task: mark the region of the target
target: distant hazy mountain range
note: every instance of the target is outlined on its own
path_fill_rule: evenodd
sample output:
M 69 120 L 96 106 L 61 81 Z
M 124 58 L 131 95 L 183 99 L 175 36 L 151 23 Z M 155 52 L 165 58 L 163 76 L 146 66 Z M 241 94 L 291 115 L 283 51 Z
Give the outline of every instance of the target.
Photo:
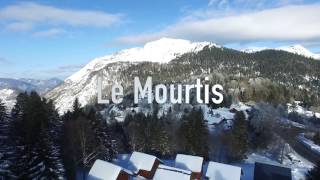
M 0 99 L 5 102 L 6 105 L 10 108 L 14 106 L 16 95 L 17 97 L 18 93 L 27 91 L 28 92 L 32 91 L 36 91 L 41 95 L 43 95 L 54 88 L 62 83 L 63 81 L 59 79 L 55 78 L 48 79 L 46 80 L 26 79 L 25 78 L 19 79 L 4 78 L 0 78 Z

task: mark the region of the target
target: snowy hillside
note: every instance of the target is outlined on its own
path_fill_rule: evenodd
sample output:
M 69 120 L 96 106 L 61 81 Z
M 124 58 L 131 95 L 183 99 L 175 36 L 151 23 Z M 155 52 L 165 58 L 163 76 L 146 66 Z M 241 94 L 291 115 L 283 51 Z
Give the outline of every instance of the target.
M 185 40 L 177 39 L 164 38 L 147 43 L 142 47 L 128 49 L 117 52 L 111 55 L 106 56 L 94 59 L 83 68 L 82 69 L 65 80 L 64 84 L 56 88 L 47 94 L 46 97 L 55 100 L 57 109 L 58 107 L 61 113 L 70 109 L 73 101 L 77 96 L 82 106 L 88 104 L 97 93 L 97 80 L 98 74 L 108 79 L 104 79 L 104 83 L 110 84 L 112 83 L 121 82 L 121 75 L 117 73 L 119 69 L 129 67 L 131 63 L 147 62 L 162 63 L 167 63 L 181 55 L 190 52 L 197 52 L 208 46 L 220 47 L 218 45 L 208 42 L 192 42 Z M 125 64 L 118 65 L 114 63 L 122 62 Z
M 301 55 L 306 57 L 311 58 L 318 60 L 320 60 L 320 54 L 317 54 L 313 53 L 301 45 L 297 44 L 297 45 L 288 46 L 284 46 L 276 48 L 260 47 L 253 47 L 242 49 L 241 51 L 248 53 L 253 53 L 268 49 L 281 50 L 296 54 Z
M 3 103 L 7 106 L 7 110 L 11 109 L 14 105 L 16 101 L 17 91 L 16 91 L 12 89 L 0 89 L 0 98 Z

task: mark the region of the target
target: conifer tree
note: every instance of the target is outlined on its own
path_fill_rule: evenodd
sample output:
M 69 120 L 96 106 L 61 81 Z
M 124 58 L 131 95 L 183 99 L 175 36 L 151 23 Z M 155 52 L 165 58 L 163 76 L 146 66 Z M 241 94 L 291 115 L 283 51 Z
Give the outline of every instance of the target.
M 12 142 L 10 138 L 10 128 L 11 122 L 7 114 L 5 105 L 2 102 L 0 98 L 0 179 L 15 179 L 17 178 L 11 170 L 13 163 L 13 156 L 11 155 L 15 154 L 15 149 L 13 145 L 12 147 Z
M 153 112 L 152 115 L 147 115 L 147 116 L 142 113 L 138 113 L 133 115 L 129 114 L 126 116 L 124 125 L 128 136 L 130 145 L 134 151 L 140 151 L 160 156 L 166 155 L 170 153 L 168 132 L 166 132 L 164 123 L 163 119 L 159 119 L 156 114 L 158 113 Z
M 57 121 L 58 116 L 54 119 L 52 115 L 57 113 L 53 107 L 52 103 L 48 103 L 45 99 L 43 99 L 35 92 L 31 92 L 30 94 L 24 93 L 18 95 L 16 104 L 13 109 L 12 113 L 14 128 L 14 137 L 16 152 L 15 162 L 12 169 L 16 176 L 22 179 L 64 179 L 64 170 L 60 155 L 60 148 L 57 144 L 55 131 L 56 131 L 55 127 L 51 125 Z
M 114 139 L 106 122 L 102 118 L 98 112 L 92 107 L 88 106 L 88 108 L 80 108 L 77 98 L 73 104 L 73 112 L 67 112 L 63 117 L 64 122 L 63 129 L 64 140 L 63 141 L 63 158 L 67 176 L 70 180 L 75 178 L 77 168 L 89 168 L 92 166 L 96 159 L 100 159 L 110 161 L 114 158 L 117 153 L 117 148 L 116 143 Z
M 107 161 L 111 161 L 116 155 L 118 150 L 117 149 L 117 143 L 115 139 L 113 139 L 111 132 L 106 122 L 107 121 L 103 121 L 101 115 L 98 113 L 96 113 L 95 108 L 91 107 L 87 117 L 90 123 L 92 128 L 100 150 L 99 151 L 96 158 L 95 159 L 99 158 Z
M 73 103 L 72 108 L 72 114 L 74 119 L 75 119 L 80 115 L 82 110 L 81 105 L 78 98 L 76 98 Z
M 232 129 L 229 135 L 230 136 L 229 143 L 229 154 L 230 160 L 241 160 L 245 158 L 247 156 L 245 156 L 248 149 L 248 127 L 246 119 L 245 121 L 245 116 L 243 112 L 241 111 L 237 111 L 235 115 L 234 122 Z
M 181 126 L 179 130 L 179 134 L 181 138 L 182 145 L 185 152 L 190 154 L 197 155 L 205 157 L 208 157 L 208 141 L 207 143 L 208 135 L 208 129 L 203 117 L 202 110 L 200 109 L 198 110 L 194 109 L 188 114 L 184 115 Z
M 148 117 L 147 116 L 148 122 L 148 129 L 150 129 L 150 133 L 151 132 L 149 137 L 145 137 L 150 141 L 148 141 L 149 147 L 148 151 L 150 151 L 150 153 L 161 156 L 169 154 L 170 150 L 169 145 L 169 139 L 168 134 L 165 129 L 165 125 L 163 120 L 161 117 L 160 119 L 155 115 L 158 113 L 153 113 L 153 115 Z
M 145 115 L 142 113 L 138 113 L 133 115 L 130 114 L 126 116 L 125 121 L 125 126 L 127 134 L 131 147 L 133 151 L 140 151 L 142 152 L 149 148 L 145 147 L 147 146 L 150 145 L 145 142 L 149 136 L 147 136 L 147 133 L 151 131 L 145 131 L 147 123 L 147 119 Z
M 7 116 L 6 109 L 4 104 L 0 98 L 0 122 L 5 120 Z

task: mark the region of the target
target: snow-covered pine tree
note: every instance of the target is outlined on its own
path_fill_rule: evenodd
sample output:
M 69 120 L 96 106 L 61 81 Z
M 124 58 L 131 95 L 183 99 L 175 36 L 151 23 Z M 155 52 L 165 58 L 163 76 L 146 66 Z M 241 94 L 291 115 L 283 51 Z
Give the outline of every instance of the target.
M 168 155 L 170 153 L 169 138 L 168 134 L 166 131 L 165 126 L 164 117 L 158 118 L 159 109 L 159 105 L 157 102 L 153 101 L 152 108 L 152 115 L 148 115 L 147 117 L 147 121 L 148 125 L 146 126 L 150 131 L 150 137 L 148 137 L 150 142 L 149 141 L 150 147 L 150 153 L 160 156 Z
M 80 168 L 89 168 L 92 166 L 96 159 L 100 159 L 110 161 L 114 158 L 117 152 L 116 144 L 105 121 L 103 121 L 101 116 L 96 111 L 93 107 L 87 107 L 81 108 L 77 98 L 73 104 L 73 112 L 67 112 L 63 117 L 63 136 L 65 137 L 62 142 L 63 146 L 63 159 L 66 170 L 66 174 L 69 179 L 75 179 L 76 171 Z M 85 177 L 85 173 L 83 173 L 84 178 Z
M 166 131 L 164 121 L 161 117 L 160 119 L 154 114 L 151 118 L 149 115 L 149 125 L 151 130 L 150 143 L 150 151 L 155 154 L 158 155 L 162 156 L 167 155 L 170 153 L 169 138 L 168 134 Z
M 64 169 L 61 162 L 60 153 L 60 148 L 55 141 L 55 126 L 51 125 L 58 119 L 58 115 L 53 118 L 53 114 L 57 114 L 53 108 L 52 103 L 48 103 L 45 99 L 42 99 L 36 92 L 32 92 L 29 94 L 25 93 L 18 95 L 16 104 L 12 111 L 12 114 L 14 126 L 14 135 L 16 154 L 14 165 L 12 170 L 18 178 L 23 179 L 64 179 Z
M 13 156 L 11 155 L 15 153 L 15 150 L 12 145 L 10 141 L 10 120 L 7 114 L 6 108 L 4 104 L 0 98 L 0 180 L 11 179 L 16 179 L 16 178 L 13 173 L 10 169 L 12 165 Z
M 90 107 L 89 113 L 88 113 L 87 117 L 93 130 L 96 140 L 97 138 L 98 146 L 98 152 L 96 153 L 96 157 L 92 157 L 92 160 L 96 160 L 98 158 L 103 160 L 110 161 L 116 156 L 118 152 L 118 148 L 116 139 L 114 138 L 113 137 L 110 128 L 109 128 L 107 123 L 103 120 L 101 114 L 97 113 L 94 107 Z
M 143 129 L 146 124 L 146 118 L 144 114 L 139 112 L 140 113 L 134 114 L 127 114 L 127 115 L 124 122 L 124 127 L 126 134 L 128 138 L 129 143 L 133 151 L 144 151 L 146 143 L 144 143 L 144 139 L 148 137 L 145 137 L 144 134 L 144 129 Z
M 159 119 L 155 113 L 147 115 L 147 116 L 143 113 L 139 112 L 139 113 L 133 115 L 129 114 L 125 117 L 124 128 L 125 132 L 129 140 L 130 145 L 133 151 L 140 151 L 160 156 L 166 155 L 170 153 L 169 141 L 169 137 L 166 131 L 163 119 Z
M 48 155 L 45 156 L 47 157 L 46 162 L 51 165 L 50 166 L 50 170 L 48 171 L 46 176 L 51 177 L 54 179 L 64 179 L 65 177 L 65 172 L 62 160 L 61 149 L 62 122 L 57 111 L 54 106 L 52 101 L 51 100 L 46 102 L 46 110 L 48 114 L 48 128 L 43 130 L 42 134 L 41 134 L 43 138 L 44 147 L 49 147 L 46 149 L 44 149 L 44 153 Z

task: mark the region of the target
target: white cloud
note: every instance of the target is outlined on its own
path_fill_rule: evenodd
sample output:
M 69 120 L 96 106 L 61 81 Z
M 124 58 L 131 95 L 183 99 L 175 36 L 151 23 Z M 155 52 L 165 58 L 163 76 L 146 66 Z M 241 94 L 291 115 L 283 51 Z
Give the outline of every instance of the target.
M 208 40 L 221 43 L 255 41 L 262 41 L 266 40 L 271 41 L 311 41 L 320 40 L 320 12 L 320 4 L 315 4 L 313 5 L 294 5 L 254 12 L 244 13 L 237 15 L 232 15 L 221 17 L 213 17 L 209 16 L 204 18 L 183 18 L 178 22 L 163 29 L 157 32 L 125 36 L 115 39 L 114 44 L 139 44 L 165 36 L 179 38 L 183 38 L 195 40 Z
M 227 0 L 209 0 L 208 6 L 217 6 L 219 8 L 224 8 L 229 7 L 227 6 L 231 3 Z
M 33 28 L 33 24 L 29 22 L 14 22 L 12 23 L 11 23 L 7 25 L 6 25 L 5 29 L 9 31 L 24 31 L 31 30 Z
M 304 0 L 209 0 L 208 2 L 208 6 L 211 7 L 215 7 L 219 9 L 242 8 L 246 8 L 253 9 L 251 8 L 259 9 L 264 8 L 277 7 L 287 5 L 300 4 L 304 3 Z
M 164 32 L 156 32 L 158 33 L 143 34 L 135 35 L 123 36 L 115 39 L 112 43 L 112 45 L 132 45 L 138 45 L 158 39 L 159 39 L 162 37 L 169 37 L 169 35 Z
M 57 25 L 58 24 L 74 26 L 85 26 L 102 27 L 106 27 L 122 22 L 122 15 L 118 14 L 112 14 L 100 11 L 79 10 L 67 9 L 63 9 L 51 6 L 44 5 L 33 3 L 27 2 L 29 3 L 20 3 L 13 5 L 8 6 L 0 9 L 0 20 L 10 20 L 24 22 L 41 23 L 52 24 Z
M 53 28 L 51 29 L 50 29 L 42 31 L 34 32 L 32 35 L 35 37 L 53 37 L 64 33 L 66 32 L 62 29 L 57 28 Z

